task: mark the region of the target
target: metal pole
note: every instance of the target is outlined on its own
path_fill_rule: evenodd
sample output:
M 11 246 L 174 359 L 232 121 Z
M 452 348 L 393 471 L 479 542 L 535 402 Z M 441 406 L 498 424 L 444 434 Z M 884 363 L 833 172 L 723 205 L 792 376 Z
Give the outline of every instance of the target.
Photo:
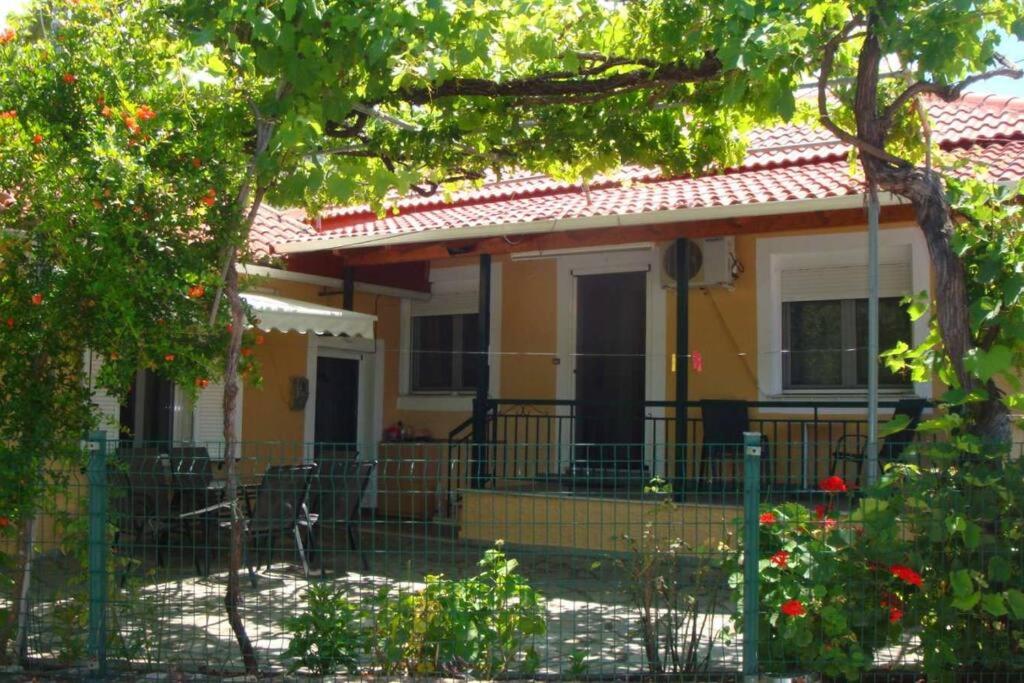
M 95 658 L 97 666 L 96 675 L 101 680 L 105 678 L 107 672 L 106 649 L 106 634 L 107 570 L 107 536 L 106 532 L 108 500 L 106 453 L 106 432 L 90 432 L 87 444 L 90 452 L 87 469 L 89 486 L 88 499 L 89 520 L 88 535 L 89 612 L 88 617 L 87 648 L 90 655 Z
M 687 424 L 688 378 L 688 366 L 687 362 L 689 342 L 688 321 L 689 239 L 678 238 L 675 245 L 677 293 L 676 316 L 676 362 L 675 385 L 676 400 L 675 441 L 675 469 L 674 496 L 677 501 L 682 501 L 683 485 L 686 479 Z
M 478 339 L 478 369 L 476 393 L 473 403 L 473 445 L 472 484 L 474 488 L 483 488 L 486 476 L 486 423 L 489 388 L 489 368 L 491 276 L 491 255 L 481 253 L 479 263 Z
M 758 569 L 760 545 L 760 473 L 762 441 L 762 434 L 758 432 L 744 432 L 744 533 L 743 537 L 744 561 L 743 618 L 743 672 L 745 681 L 756 681 L 758 673 L 759 611 L 759 573 Z
M 879 369 L 878 365 L 879 351 L 879 218 L 880 210 L 876 184 L 870 181 L 868 188 L 868 273 L 869 278 L 867 360 L 868 408 L 868 437 L 866 454 L 866 471 L 865 478 L 868 485 L 874 484 L 879 476 L 878 447 L 878 399 Z
M 346 267 L 343 272 L 343 304 L 342 308 L 345 310 L 354 310 L 354 295 L 355 291 L 354 268 L 350 267 Z

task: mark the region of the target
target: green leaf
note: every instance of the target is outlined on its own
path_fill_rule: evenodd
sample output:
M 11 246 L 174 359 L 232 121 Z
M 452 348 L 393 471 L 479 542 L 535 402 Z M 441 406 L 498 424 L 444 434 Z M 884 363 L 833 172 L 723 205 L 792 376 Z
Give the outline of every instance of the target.
M 988 570 L 987 575 L 989 580 L 993 582 L 1004 582 L 1009 579 L 1011 570 L 1009 562 L 1003 557 L 998 555 L 990 558 L 988 565 Z
M 964 569 L 960 569 L 951 573 L 950 578 L 950 582 L 954 596 L 962 597 L 970 595 L 973 590 L 973 581 L 968 570 Z
M 1024 619 L 1024 592 L 1017 589 L 1011 589 L 1006 592 L 1006 597 L 1011 611 L 1016 619 Z
M 994 617 L 1000 617 L 1007 614 L 1007 609 L 1003 595 L 996 593 L 987 593 L 981 596 L 981 604 L 983 609 Z
M 969 611 L 974 609 L 979 603 L 981 596 L 981 592 L 974 592 L 970 594 L 962 597 L 954 598 L 951 603 L 954 608 L 963 611 Z
M 283 0 L 282 7 L 283 7 L 285 19 L 288 21 L 292 20 L 296 12 L 297 6 L 297 0 Z
M 1004 373 L 1010 369 L 1012 361 L 1012 355 L 1010 349 L 1002 345 L 995 345 L 987 351 L 978 348 L 972 349 L 965 355 L 964 362 L 965 367 L 983 381 L 987 381 L 997 374 Z
M 982 530 L 980 526 L 973 522 L 967 522 L 962 532 L 965 546 L 970 550 L 973 550 L 978 548 L 981 542 L 982 534 Z
M 890 420 L 879 427 L 878 435 L 881 437 L 886 437 L 902 431 L 907 428 L 910 422 L 910 417 L 906 415 L 901 414 L 895 416 Z

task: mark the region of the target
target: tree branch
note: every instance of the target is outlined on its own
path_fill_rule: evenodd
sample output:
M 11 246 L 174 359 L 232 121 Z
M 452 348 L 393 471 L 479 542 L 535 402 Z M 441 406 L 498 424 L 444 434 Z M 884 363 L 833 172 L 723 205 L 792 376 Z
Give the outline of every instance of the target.
M 840 46 L 852 37 L 851 32 L 855 29 L 865 25 L 865 19 L 859 15 L 849 20 L 842 30 L 831 38 L 825 45 L 819 74 L 817 95 L 819 119 L 820 123 L 837 138 L 866 154 L 900 167 L 908 165 L 905 161 L 888 153 L 881 149 L 862 140 L 857 136 L 848 132 L 834 122 L 830 115 L 828 105 L 828 86 L 836 55 Z
M 927 81 L 917 81 L 902 91 L 884 111 L 880 119 L 887 128 L 897 113 L 912 99 L 919 95 L 928 94 L 936 96 L 947 102 L 951 102 L 960 98 L 965 90 L 975 83 L 997 77 L 1007 77 L 1018 79 L 1024 74 L 1021 70 L 1013 66 L 1005 66 L 968 77 L 954 84 L 942 85 Z
M 708 51 L 697 65 L 691 65 L 681 61 L 659 64 L 631 60 L 627 63 L 609 64 L 607 68 L 634 65 L 640 67 L 631 71 L 593 78 L 585 71 L 575 78 L 553 79 L 551 74 L 499 81 L 475 78 L 453 78 L 434 87 L 411 88 L 397 91 L 389 96 L 365 104 L 371 106 L 392 101 L 397 101 L 420 105 L 428 104 L 438 99 L 453 97 L 478 97 L 541 98 L 563 97 L 572 97 L 584 95 L 611 95 L 661 84 L 675 84 L 707 81 L 721 74 L 722 65 L 713 51 Z M 607 70 L 601 67 L 595 74 Z

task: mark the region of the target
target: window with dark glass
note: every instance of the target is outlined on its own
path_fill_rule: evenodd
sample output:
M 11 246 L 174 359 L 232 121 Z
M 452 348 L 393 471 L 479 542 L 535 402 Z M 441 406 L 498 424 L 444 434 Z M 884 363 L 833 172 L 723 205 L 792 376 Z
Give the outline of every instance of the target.
M 861 388 L 866 386 L 868 369 L 867 348 L 867 299 L 843 299 L 837 300 L 789 302 L 783 303 L 783 359 L 784 389 L 828 389 Z M 893 347 L 900 341 L 911 343 L 911 322 L 898 297 L 888 297 L 879 300 L 879 349 L 883 351 Z M 879 385 L 893 387 L 908 386 L 909 378 L 891 372 L 883 363 L 879 369 Z
M 478 343 L 478 314 L 465 314 L 412 316 L 411 355 L 411 370 L 410 387 L 413 392 L 432 392 L 447 391 L 454 392 L 471 391 L 476 385 L 478 373 L 478 356 L 475 350 Z

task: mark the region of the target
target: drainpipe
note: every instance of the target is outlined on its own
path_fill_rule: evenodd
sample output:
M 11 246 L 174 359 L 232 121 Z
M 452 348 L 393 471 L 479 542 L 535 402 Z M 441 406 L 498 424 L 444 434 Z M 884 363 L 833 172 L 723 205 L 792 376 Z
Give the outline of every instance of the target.
M 866 454 L 866 483 L 870 485 L 875 483 L 879 476 L 878 444 L 879 340 L 879 204 L 875 182 L 870 182 L 868 188 L 868 270 L 869 279 L 867 361 L 868 403 L 868 437 Z

